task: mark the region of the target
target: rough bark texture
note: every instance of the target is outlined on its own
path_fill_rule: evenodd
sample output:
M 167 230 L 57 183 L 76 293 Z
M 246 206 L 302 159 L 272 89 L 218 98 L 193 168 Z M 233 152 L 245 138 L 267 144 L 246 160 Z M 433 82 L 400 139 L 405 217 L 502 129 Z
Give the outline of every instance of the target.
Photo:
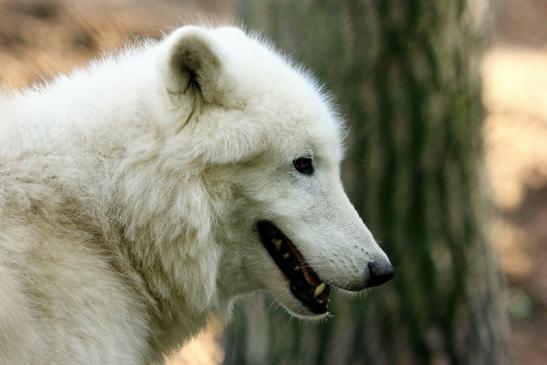
M 262 30 L 280 46 L 312 69 L 334 94 L 351 127 L 348 158 L 344 167 L 344 177 L 349 194 L 368 226 L 391 258 L 398 273 L 392 282 L 375 290 L 366 298 L 349 301 L 343 297 L 332 300 L 334 318 L 322 324 L 305 324 L 292 320 L 262 296 L 239 308 L 234 322 L 228 330 L 226 364 L 501 364 L 509 362 L 506 349 L 506 324 L 500 294 L 500 282 L 484 232 L 486 203 L 483 198 L 482 123 L 483 114 L 477 63 L 480 49 L 475 18 L 467 1 L 395 0 L 248 1 L 242 3 L 243 18 L 254 28 Z

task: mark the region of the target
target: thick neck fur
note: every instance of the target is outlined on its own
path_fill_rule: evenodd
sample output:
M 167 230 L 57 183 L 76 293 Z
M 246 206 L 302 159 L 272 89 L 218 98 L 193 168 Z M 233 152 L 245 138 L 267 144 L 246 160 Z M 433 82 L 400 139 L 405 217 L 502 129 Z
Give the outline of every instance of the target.
M 57 79 L 49 86 L 15 95 L 3 107 L 2 127 L 7 131 L 0 138 L 0 154 L 7 157 L 5 169 L 9 170 L 9 161 L 18 167 L 13 179 L 32 179 L 34 168 L 46 170 L 53 180 L 35 182 L 45 186 L 53 181 L 63 196 L 76 202 L 85 213 L 89 224 L 76 226 L 80 231 L 92 228 L 98 250 L 102 250 L 115 267 L 124 267 L 118 271 L 131 290 L 137 292 L 149 320 L 149 344 L 152 358 L 173 349 L 199 329 L 211 314 L 226 311 L 231 300 L 217 289 L 217 271 L 222 252 L 211 223 L 226 219 L 226 212 L 218 195 L 229 194 L 229 189 L 207 190 L 202 180 L 207 178 L 207 171 L 201 170 L 184 156 L 184 135 L 178 132 L 180 122 L 192 114 L 196 95 L 186 95 L 181 108 L 165 107 L 169 97 L 161 87 L 153 63 L 153 50 L 134 50 L 122 56 L 115 62 L 99 62 L 86 71 Z M 49 216 L 71 214 L 59 204 Z

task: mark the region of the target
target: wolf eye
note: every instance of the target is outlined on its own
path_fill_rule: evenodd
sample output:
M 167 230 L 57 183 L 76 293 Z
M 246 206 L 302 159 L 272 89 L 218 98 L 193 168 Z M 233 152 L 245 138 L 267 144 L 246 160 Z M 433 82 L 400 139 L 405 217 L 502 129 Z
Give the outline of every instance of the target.
M 293 165 L 297 171 L 303 174 L 309 175 L 313 174 L 314 170 L 312 162 L 312 159 L 309 157 L 302 157 L 298 158 L 293 161 Z

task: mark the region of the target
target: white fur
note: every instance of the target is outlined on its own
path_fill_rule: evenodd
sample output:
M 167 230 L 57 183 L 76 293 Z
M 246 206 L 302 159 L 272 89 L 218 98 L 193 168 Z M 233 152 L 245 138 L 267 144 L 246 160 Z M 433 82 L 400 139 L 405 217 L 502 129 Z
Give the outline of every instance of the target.
M 47 84 L 1 99 L 0 109 L 0 364 L 135 364 L 157 362 L 199 330 L 211 315 L 228 319 L 234 299 L 253 290 L 267 289 L 293 314 L 311 317 L 311 313 L 290 294 L 286 280 L 260 243 L 254 227 L 258 219 L 270 219 L 288 235 L 322 279 L 339 288 L 350 288 L 362 282 L 368 261 L 385 256 L 348 201 L 339 178 L 342 127 L 315 82 L 265 44 L 235 28 L 210 29 L 184 26 L 161 41 L 131 48 Z M 296 173 L 291 161 L 303 155 L 313 156 L 316 171 L 312 177 Z

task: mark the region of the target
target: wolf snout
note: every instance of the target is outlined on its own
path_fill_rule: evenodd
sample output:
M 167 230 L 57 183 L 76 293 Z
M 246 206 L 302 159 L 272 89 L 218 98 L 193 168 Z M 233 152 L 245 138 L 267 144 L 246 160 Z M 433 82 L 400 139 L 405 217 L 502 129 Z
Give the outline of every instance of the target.
M 379 258 L 373 261 L 372 261 L 367 264 L 366 273 L 366 287 L 372 287 L 381 285 L 390 280 L 395 275 L 395 271 L 392 265 L 388 259 L 383 258 Z

